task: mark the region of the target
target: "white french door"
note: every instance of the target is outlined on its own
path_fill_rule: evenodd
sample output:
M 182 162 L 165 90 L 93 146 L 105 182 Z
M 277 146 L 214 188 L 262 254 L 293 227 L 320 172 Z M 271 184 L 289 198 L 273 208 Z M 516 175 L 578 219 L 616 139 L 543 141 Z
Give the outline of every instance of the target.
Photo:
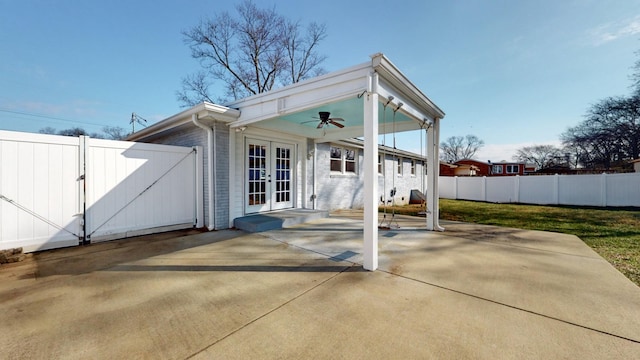
M 294 145 L 247 138 L 246 143 L 246 150 L 245 213 L 252 213 L 289 208 L 293 208 L 293 175 Z

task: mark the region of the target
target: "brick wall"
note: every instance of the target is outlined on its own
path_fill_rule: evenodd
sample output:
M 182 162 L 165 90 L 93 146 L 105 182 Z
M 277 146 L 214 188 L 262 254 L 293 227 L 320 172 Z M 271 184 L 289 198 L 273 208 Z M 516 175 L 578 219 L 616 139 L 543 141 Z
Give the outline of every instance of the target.
M 316 208 L 330 210 L 352 208 L 362 208 L 364 204 L 363 183 L 364 179 L 363 166 L 363 149 L 356 150 L 358 158 L 356 174 L 338 174 L 330 171 L 330 143 L 317 144 L 317 188 L 316 192 L 318 203 Z M 378 173 L 378 189 L 379 197 L 384 195 L 387 200 L 392 200 L 390 193 L 391 189 L 396 187 L 396 194 L 394 199 L 396 204 L 408 204 L 412 188 L 422 191 L 423 184 L 422 175 L 425 171 L 421 161 L 416 159 L 415 175 L 411 175 L 411 158 L 403 158 L 402 165 L 402 175 L 397 175 L 397 158 L 389 153 L 385 155 L 384 175 Z
M 229 173 L 229 127 L 222 123 L 216 123 L 216 150 L 215 148 L 216 155 L 217 169 L 216 167 L 217 177 L 216 208 L 216 216 L 215 221 L 216 228 L 221 229 L 228 228 L 229 222 L 229 203 L 230 199 L 229 194 L 229 184 L 230 178 Z

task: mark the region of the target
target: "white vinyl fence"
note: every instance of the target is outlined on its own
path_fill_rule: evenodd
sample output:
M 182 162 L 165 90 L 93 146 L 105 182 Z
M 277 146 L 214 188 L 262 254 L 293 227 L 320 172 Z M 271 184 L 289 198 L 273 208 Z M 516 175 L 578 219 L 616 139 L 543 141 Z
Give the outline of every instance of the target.
M 441 198 L 470 200 L 500 203 L 554 204 L 559 205 L 598 206 L 640 206 L 640 173 L 629 173 L 625 174 L 575 175 L 523 176 L 488 177 L 450 177 L 440 176 L 439 181 L 439 192 Z
M 202 196 L 202 184 L 196 175 L 202 171 L 201 151 L 192 148 L 96 139 L 85 137 L 71 137 L 0 131 L 0 249 L 21 247 L 27 252 L 75 245 L 173 229 L 192 227 L 202 218 L 202 209 L 197 208 Z

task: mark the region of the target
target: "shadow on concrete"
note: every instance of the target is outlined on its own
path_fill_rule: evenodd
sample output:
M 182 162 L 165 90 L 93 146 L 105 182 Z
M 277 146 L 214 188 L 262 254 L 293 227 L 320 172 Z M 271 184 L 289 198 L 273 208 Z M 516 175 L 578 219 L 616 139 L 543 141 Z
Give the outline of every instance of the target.
M 329 259 L 329 260 L 337 262 L 343 261 L 358 255 L 358 253 L 349 250 L 341 253 L 330 258 Z
M 18 277 L 24 279 L 34 278 L 39 279 L 57 275 L 77 275 L 89 273 L 93 271 L 101 270 L 124 263 L 133 262 L 157 256 L 176 252 L 218 242 L 229 240 L 247 234 L 242 231 L 227 230 L 207 232 L 200 229 L 189 229 L 142 236 L 113 241 L 103 242 L 71 248 L 64 248 L 34 253 L 32 258 L 33 266 L 31 271 L 25 272 Z
M 291 232 L 291 233 L 296 232 L 316 232 L 320 231 L 325 232 L 363 232 L 363 228 L 351 227 L 353 228 L 346 227 L 342 228 L 332 227 L 327 227 L 322 226 L 318 227 L 295 227 L 283 229 L 282 231 Z
M 329 273 L 333 272 L 338 273 L 343 272 L 352 266 L 284 266 L 262 265 L 172 265 L 118 265 L 104 270 L 105 271 L 174 271 L 197 272 L 325 272 Z M 360 267 L 354 267 L 355 271 L 365 271 Z

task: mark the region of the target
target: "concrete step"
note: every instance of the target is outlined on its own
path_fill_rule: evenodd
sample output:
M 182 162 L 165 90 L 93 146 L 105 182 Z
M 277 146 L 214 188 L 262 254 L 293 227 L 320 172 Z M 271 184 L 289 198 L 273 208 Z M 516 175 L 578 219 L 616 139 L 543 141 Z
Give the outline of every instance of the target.
M 260 214 L 250 215 L 234 219 L 234 227 L 248 232 L 259 232 L 289 227 L 319 219 L 328 217 L 330 212 L 323 210 L 297 209 L 290 209 L 264 214 Z
M 277 229 L 281 229 L 284 221 L 279 218 L 271 216 L 257 214 L 259 215 L 252 215 L 234 219 L 234 226 L 235 228 L 249 232 L 260 232 Z

